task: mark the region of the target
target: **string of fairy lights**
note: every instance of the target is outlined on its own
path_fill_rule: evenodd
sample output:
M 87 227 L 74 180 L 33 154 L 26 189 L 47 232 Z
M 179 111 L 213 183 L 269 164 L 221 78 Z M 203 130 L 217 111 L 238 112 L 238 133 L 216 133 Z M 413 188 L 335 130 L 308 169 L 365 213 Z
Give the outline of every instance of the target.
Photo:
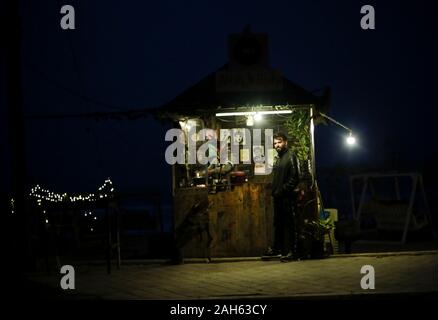
M 12 197 L 10 200 L 11 209 L 11 213 L 14 214 L 15 212 L 15 201 Z
M 94 193 L 74 195 L 70 195 L 66 193 L 61 194 L 52 192 L 48 190 L 42 188 L 38 185 L 31 189 L 30 196 L 31 198 L 35 199 L 38 205 L 41 206 L 43 202 L 59 203 L 60 202 L 70 203 L 81 202 L 93 202 L 107 198 L 113 197 L 114 189 L 113 184 L 111 180 L 107 179 L 103 185 L 99 187 L 98 192 Z
M 97 192 L 93 193 L 71 195 L 67 193 L 60 194 L 44 189 L 38 185 L 32 188 L 29 195 L 31 199 L 35 200 L 38 206 L 42 207 L 43 218 L 46 224 L 49 224 L 48 214 L 45 209 L 45 204 L 52 203 L 90 203 L 106 199 L 111 199 L 114 195 L 114 187 L 112 182 L 109 178 L 105 180 L 103 185 L 99 187 Z M 93 225 L 99 218 L 91 211 L 85 210 L 83 214 L 90 224 L 89 229 L 92 233 L 95 229 Z M 12 197 L 10 200 L 11 212 L 13 215 L 15 212 L 15 201 Z
M 90 224 L 89 229 L 92 233 L 93 232 L 95 228 L 94 229 L 94 224 L 98 218 L 96 217 L 98 216 L 94 215 L 92 211 L 85 211 L 84 213 L 84 217 L 89 218 L 90 222 L 88 223 Z

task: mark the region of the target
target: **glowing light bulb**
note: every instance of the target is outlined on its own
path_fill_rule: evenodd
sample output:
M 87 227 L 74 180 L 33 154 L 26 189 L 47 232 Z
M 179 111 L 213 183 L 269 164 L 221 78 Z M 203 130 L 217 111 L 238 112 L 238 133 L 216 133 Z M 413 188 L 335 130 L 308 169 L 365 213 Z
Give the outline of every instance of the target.
M 351 134 L 347 137 L 346 142 L 347 144 L 351 146 L 356 144 L 356 140 L 354 136 L 350 133 Z
M 263 117 L 262 118 L 262 114 L 258 113 L 256 113 L 253 118 L 254 118 L 254 120 L 258 122 L 259 121 L 261 121 Z

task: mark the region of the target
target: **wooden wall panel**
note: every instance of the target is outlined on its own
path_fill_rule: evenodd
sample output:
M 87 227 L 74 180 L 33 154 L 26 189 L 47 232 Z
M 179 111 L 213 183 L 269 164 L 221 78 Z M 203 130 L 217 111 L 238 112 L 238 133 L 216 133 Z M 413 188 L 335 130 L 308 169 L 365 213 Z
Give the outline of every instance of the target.
M 202 238 L 195 234 L 193 238 L 185 244 L 182 251 L 184 257 L 205 257 L 209 254 L 212 257 L 260 256 L 270 243 L 273 235 L 272 202 L 270 198 L 270 192 L 267 188 L 267 184 L 257 184 L 247 183 L 236 187 L 231 191 L 225 191 L 207 195 L 205 189 L 200 192 L 189 192 L 196 189 L 177 190 L 175 197 L 175 218 L 176 226 L 182 223 L 195 202 L 204 200 L 208 196 L 208 226 L 212 241 L 207 251 L 206 247 L 206 237 Z

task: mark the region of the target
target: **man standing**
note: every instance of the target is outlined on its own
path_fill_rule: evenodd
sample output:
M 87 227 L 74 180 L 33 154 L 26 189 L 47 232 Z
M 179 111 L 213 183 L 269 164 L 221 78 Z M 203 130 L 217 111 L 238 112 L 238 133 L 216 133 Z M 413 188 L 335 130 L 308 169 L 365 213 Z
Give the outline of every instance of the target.
M 267 252 L 262 257 L 272 257 L 281 256 L 281 261 L 290 261 L 296 258 L 296 236 L 294 210 L 295 204 L 296 190 L 299 180 L 297 160 L 288 146 L 287 136 L 280 132 L 273 135 L 274 147 L 278 154 L 275 161 L 273 169 L 272 192 L 274 208 L 274 242 L 273 247 L 268 248 Z

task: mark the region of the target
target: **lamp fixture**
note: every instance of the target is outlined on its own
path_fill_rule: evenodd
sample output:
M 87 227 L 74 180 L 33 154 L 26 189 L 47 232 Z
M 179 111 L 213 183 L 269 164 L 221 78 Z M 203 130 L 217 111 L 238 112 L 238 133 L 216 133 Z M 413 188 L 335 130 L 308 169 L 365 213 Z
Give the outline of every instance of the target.
M 353 137 L 352 133 L 351 131 L 348 137 L 347 136 L 346 142 L 348 145 L 352 145 L 356 144 L 356 140 L 354 136 Z
M 262 118 L 263 118 L 261 113 L 257 112 L 253 117 L 256 122 L 257 120 L 257 122 L 262 120 Z
M 219 117 L 232 116 L 249 116 L 273 114 L 291 114 L 292 112 L 292 110 L 275 110 L 273 111 L 260 111 L 236 112 L 230 112 L 216 113 L 215 115 Z
M 319 112 L 319 114 L 323 117 L 327 119 L 333 123 L 343 128 L 348 131 L 349 131 L 349 135 L 346 139 L 346 141 L 347 145 L 352 146 L 356 144 L 356 139 L 353 135 L 352 133 L 352 129 L 349 128 L 332 118 L 328 116 L 323 113 Z

